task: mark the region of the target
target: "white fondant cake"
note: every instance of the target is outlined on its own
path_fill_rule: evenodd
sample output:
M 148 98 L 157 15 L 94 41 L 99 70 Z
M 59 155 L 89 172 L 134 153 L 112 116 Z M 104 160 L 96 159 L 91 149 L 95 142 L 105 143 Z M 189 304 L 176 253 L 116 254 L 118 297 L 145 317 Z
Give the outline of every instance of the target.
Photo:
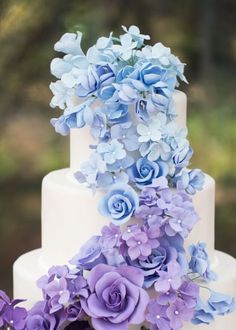
M 88 145 L 93 143 L 88 129 L 71 129 L 70 156 L 70 168 L 58 170 L 50 173 L 43 179 L 42 190 L 42 245 L 40 249 L 29 252 L 18 258 L 14 265 L 14 296 L 18 298 L 24 298 L 28 299 L 25 304 L 28 308 L 41 297 L 40 291 L 36 286 L 35 282 L 41 275 L 45 274 L 50 266 L 67 263 L 79 250 L 81 245 L 94 235 L 99 234 L 102 227 L 110 221 L 99 214 L 97 209 L 98 201 L 102 193 L 99 188 L 93 196 L 91 190 L 76 181 L 73 177 L 73 171 L 78 169 L 79 165 L 88 158 L 90 152 Z M 186 245 L 200 241 L 206 242 L 210 258 L 213 263 L 213 268 L 219 275 L 219 280 L 209 284 L 216 290 L 236 296 L 236 260 L 224 253 L 214 251 L 214 222 L 215 200 L 215 180 L 206 174 L 204 188 L 193 197 L 194 206 L 200 217 L 200 221 L 194 228 L 187 240 Z M 174 95 L 177 113 L 177 124 L 179 128 L 186 127 L 186 95 L 178 90 Z M 208 329 L 221 330 L 226 324 L 229 330 L 233 330 L 236 323 L 236 315 L 234 313 L 224 318 L 218 317 L 215 323 L 209 326 L 198 326 L 201 330 Z M 197 328 L 188 324 L 182 329 L 189 330 Z M 129 329 L 138 330 L 141 326 L 133 326 Z

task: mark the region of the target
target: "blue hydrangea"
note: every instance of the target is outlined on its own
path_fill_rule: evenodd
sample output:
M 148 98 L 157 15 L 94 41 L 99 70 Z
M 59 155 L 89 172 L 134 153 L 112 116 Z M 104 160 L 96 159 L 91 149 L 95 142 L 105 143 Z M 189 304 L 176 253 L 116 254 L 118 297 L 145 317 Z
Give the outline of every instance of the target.
M 102 156 L 104 160 L 107 164 L 113 164 L 117 160 L 123 159 L 126 155 L 126 152 L 122 143 L 119 142 L 115 139 L 114 139 L 110 141 L 112 142 L 106 143 L 103 142 L 98 144 L 97 148 L 97 152 L 102 155 Z
M 122 140 L 122 143 L 124 143 L 125 147 L 128 151 L 134 151 L 138 149 L 140 144 L 138 140 L 138 136 L 137 136 L 135 127 L 133 126 L 131 122 L 129 122 L 122 124 L 118 124 L 111 127 L 111 138 L 116 138 L 114 139 Z

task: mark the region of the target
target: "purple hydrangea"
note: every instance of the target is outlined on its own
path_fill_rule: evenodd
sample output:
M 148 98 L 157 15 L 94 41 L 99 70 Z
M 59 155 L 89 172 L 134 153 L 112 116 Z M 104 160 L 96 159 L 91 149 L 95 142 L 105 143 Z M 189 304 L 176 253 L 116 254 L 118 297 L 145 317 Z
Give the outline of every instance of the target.
M 148 305 L 146 319 L 151 325 L 151 330 L 160 330 L 158 329 L 167 330 L 171 330 L 170 323 L 170 321 L 168 317 L 166 312 L 167 310 L 167 306 L 163 306 L 159 304 L 156 300 L 151 300 L 149 304 Z
M 189 322 L 192 318 L 195 310 L 186 308 L 185 302 L 181 299 L 177 298 L 175 302 L 174 302 L 169 306 L 168 307 L 166 313 L 170 321 L 170 323 L 171 329 L 176 330 L 180 329 L 183 325 L 183 322 Z
M 179 289 L 180 286 L 182 281 L 181 280 L 180 266 L 177 262 L 173 261 L 171 261 L 167 266 L 167 271 L 160 270 L 158 273 L 159 277 L 155 283 L 155 290 L 158 292 L 166 292 L 170 290 L 171 289 L 175 290 Z

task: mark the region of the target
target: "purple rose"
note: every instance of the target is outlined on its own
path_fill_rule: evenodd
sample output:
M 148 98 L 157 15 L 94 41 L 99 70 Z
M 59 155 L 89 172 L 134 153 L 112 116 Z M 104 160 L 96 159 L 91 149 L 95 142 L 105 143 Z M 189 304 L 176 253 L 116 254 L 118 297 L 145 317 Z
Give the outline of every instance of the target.
M 130 324 L 140 324 L 144 321 L 146 308 L 149 301 L 149 297 L 145 290 L 142 287 L 144 279 L 142 272 L 136 268 L 128 266 L 113 267 L 107 265 L 101 264 L 94 267 L 88 276 L 88 284 L 90 291 L 89 299 L 81 298 L 81 304 L 86 313 L 91 317 L 93 326 L 97 330 L 126 330 Z
M 96 265 L 102 263 L 106 263 L 106 259 L 102 253 L 102 248 L 101 237 L 99 236 L 92 236 L 81 248 L 79 254 L 78 254 L 71 260 L 71 264 L 75 264 L 78 268 L 81 268 L 86 270 L 90 270 Z
M 78 301 L 73 304 L 68 306 L 66 309 L 67 320 L 73 322 L 73 321 L 82 320 L 84 319 L 86 314 L 84 312 L 81 306 L 81 305 L 80 301 Z

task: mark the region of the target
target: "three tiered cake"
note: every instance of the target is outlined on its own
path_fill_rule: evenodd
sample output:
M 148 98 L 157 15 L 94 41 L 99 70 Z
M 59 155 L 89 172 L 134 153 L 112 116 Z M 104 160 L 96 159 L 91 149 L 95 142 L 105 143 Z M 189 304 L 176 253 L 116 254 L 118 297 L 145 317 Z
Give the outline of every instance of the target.
M 234 258 L 214 248 L 215 182 L 212 177 L 197 170 L 187 169 L 193 152 L 187 139 L 187 99 L 185 94 L 177 89 L 179 80 L 186 81 L 183 72 L 184 65 L 161 42 L 151 47 L 143 44 L 150 36 L 140 34 L 138 27 L 130 26 L 119 39 L 112 36 L 99 38 L 95 46 L 91 47 L 85 55 L 80 48 L 81 33 L 66 33 L 55 46 L 56 50 L 65 54 L 64 58 L 57 58 L 52 61 L 51 70 L 58 80 L 50 85 L 54 95 L 51 105 L 64 110 L 63 115 L 51 121 L 56 131 L 64 135 L 70 133 L 70 168 L 53 171 L 44 177 L 42 185 L 42 248 L 21 255 L 14 265 L 14 297 L 28 299 L 24 304 L 28 309 L 40 300 L 44 301 L 43 313 L 59 318 L 54 328 L 46 327 L 33 329 L 62 329 L 73 321 L 77 329 L 118 330 L 147 328 L 152 330 L 185 329 L 209 329 L 220 330 L 227 325 L 229 330 L 233 330 L 236 323 L 236 315 L 232 312 L 235 306 L 236 286 L 236 262 Z M 73 318 L 69 317 L 68 307 L 79 312 Z M 84 283 L 75 293 L 75 282 L 83 279 Z M 63 267 L 51 267 L 57 265 L 68 265 Z M 80 327 L 85 321 L 87 326 Z

